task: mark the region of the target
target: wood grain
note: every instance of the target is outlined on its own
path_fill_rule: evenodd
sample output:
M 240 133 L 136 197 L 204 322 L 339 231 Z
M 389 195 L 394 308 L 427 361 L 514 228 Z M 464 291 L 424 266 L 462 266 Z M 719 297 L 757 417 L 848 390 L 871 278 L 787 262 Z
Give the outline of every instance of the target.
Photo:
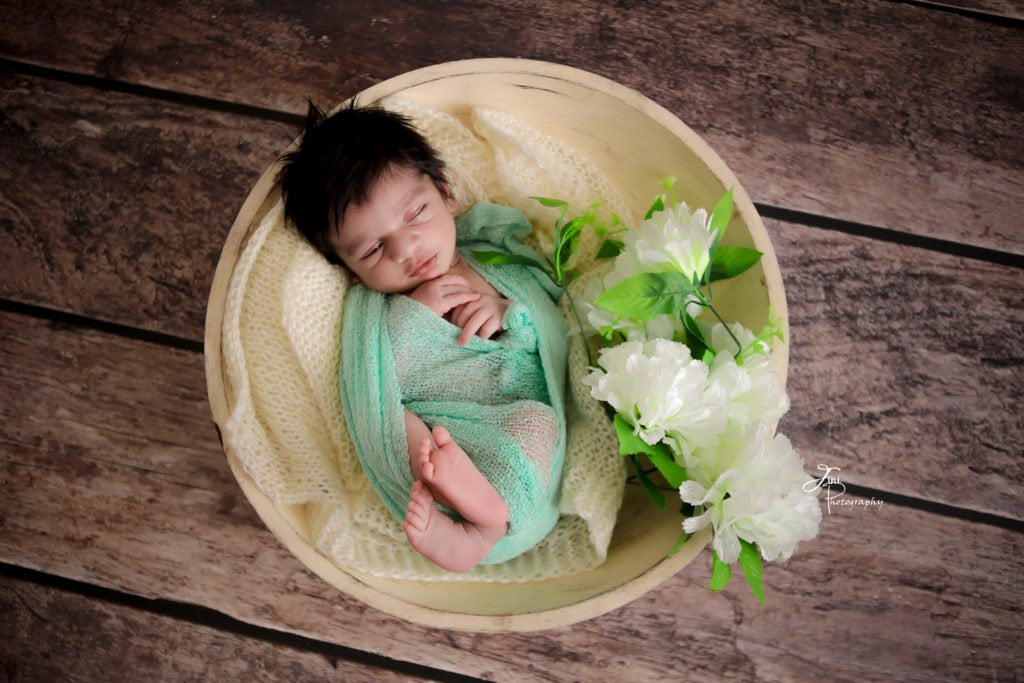
M 195 339 L 202 339 L 205 302 L 222 244 L 250 186 L 294 136 L 289 126 L 124 95 L 0 73 L 0 139 L 5 161 L 0 167 L 0 296 Z
M 938 7 L 966 10 L 986 16 L 1000 17 L 1009 19 L 1024 20 L 1024 4 L 1018 0 L 954 0 L 938 1 L 924 0 L 924 4 L 932 5 Z
M 269 681 L 291 680 L 400 681 L 425 680 L 330 655 L 245 637 L 230 632 L 62 590 L 8 577 L 0 585 L 0 635 L 4 645 L 0 660 L 0 676 L 6 681 L 102 681 L 223 680 Z
M 263 3 L 194 1 L 144 9 L 131 1 L 77 0 L 59 3 L 9 3 L 0 8 L 0 55 L 35 64 L 301 114 L 304 95 L 330 105 L 383 79 L 430 64 L 474 57 L 513 56 L 563 63 L 592 71 L 634 88 L 659 102 L 704 136 L 741 179 L 753 200 L 792 209 L 1024 254 L 1024 229 L 1018 215 L 1024 200 L 1024 141 L 1018 133 L 1024 120 L 1024 31 L 925 7 L 894 3 L 668 2 L 601 4 L 585 2 L 454 2 L 440 10 L 431 2 L 312 6 L 304 2 Z
M 1024 470 L 1021 466 L 1024 416 L 1018 408 L 1024 400 L 1024 283 L 1017 269 L 775 221 L 766 221 L 783 274 L 789 307 L 791 336 L 788 392 L 793 406 L 778 428 L 791 437 L 812 471 L 819 463 L 840 467 L 843 481 L 1024 520 Z
M 790 394 L 795 406 L 783 427 L 813 466 L 820 462 L 841 466 L 845 481 L 1021 519 L 1020 484 L 1024 476 L 1016 462 L 1024 427 L 1016 407 L 1024 390 L 1024 373 L 1018 340 L 1024 332 L 1024 289 L 1017 269 L 776 221 L 768 221 L 789 298 L 793 342 Z M 247 134 L 259 147 L 241 145 L 238 131 L 251 123 L 247 119 L 40 80 L 6 75 L 0 139 L 17 164 L 0 168 L 0 296 L 195 340 L 202 339 L 206 300 L 217 256 L 237 206 L 222 199 L 235 193 L 241 198 L 263 164 L 291 134 L 286 125 L 257 122 Z M 169 203 L 167 193 L 190 192 L 190 202 Z
M 721 595 L 705 591 L 709 562 L 705 556 L 656 591 L 606 617 L 572 627 L 535 633 L 487 636 L 410 626 L 338 594 L 306 570 L 275 541 L 246 503 L 216 445 L 203 402 L 200 359 L 194 354 L 91 331 L 66 328 L 25 316 L 1 314 L 0 389 L 9 399 L 0 409 L 0 486 L 0 561 L 135 594 L 203 605 L 255 625 L 285 630 L 400 660 L 497 680 L 619 680 L 641 676 L 657 680 L 709 676 L 730 680 L 807 678 L 827 667 L 834 680 L 949 677 L 976 680 L 1010 678 L 1017 665 L 1014 644 L 1024 635 L 1016 612 L 1024 593 L 1016 560 L 1024 550 L 1020 533 L 893 506 L 835 508 L 824 520 L 820 539 L 803 545 L 787 565 L 767 568 L 768 606 L 758 607 L 739 580 Z
M 1024 254 L 1023 32 L 1019 25 L 899 3 L 671 3 L 423 2 L 353 5 L 192 0 L 165 7 L 122 0 L 0 4 L 0 58 L 165 89 L 157 100 L 111 92 L 100 81 L 69 76 L 70 83 L 0 72 L 0 297 L 199 340 L 206 295 L 223 238 L 251 183 L 295 134 L 287 125 L 200 108 L 182 92 L 299 113 L 306 93 L 328 104 L 400 72 L 455 58 L 513 55 L 562 62 L 602 74 L 651 96 L 699 131 L 733 168 L 755 201 L 1010 252 Z M 298 563 L 265 529 L 232 479 L 209 419 L 200 355 L 15 313 L 0 313 L 0 561 L 129 593 L 203 606 L 250 623 L 408 662 L 495 680 L 813 680 L 1018 680 L 1024 536 L 1008 529 L 896 506 L 833 506 L 816 541 L 803 544 L 789 564 L 766 568 L 768 606 L 758 606 L 737 576 L 723 594 L 708 592 L 708 554 L 654 592 L 598 620 L 535 634 L 493 636 L 411 626 L 334 591 Z M 842 480 L 1020 520 L 1023 291 L 1018 269 L 768 220 L 790 298 L 792 411 L 781 425 L 809 462 L 842 466 Z M 109 678 L 117 665 L 131 678 L 374 679 L 392 674 L 157 614 L 8 577 L 0 582 L 0 678 Z M 1020 13 L 1017 2 L 979 0 L 974 9 Z

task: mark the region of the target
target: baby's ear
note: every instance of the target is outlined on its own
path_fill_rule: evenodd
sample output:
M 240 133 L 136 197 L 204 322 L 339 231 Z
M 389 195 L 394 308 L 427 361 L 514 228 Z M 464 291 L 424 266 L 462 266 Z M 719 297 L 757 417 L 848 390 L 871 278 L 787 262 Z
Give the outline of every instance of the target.
M 441 182 L 441 193 L 444 199 L 447 209 L 453 214 L 459 209 L 459 202 L 455 197 L 449 184 L 445 182 Z

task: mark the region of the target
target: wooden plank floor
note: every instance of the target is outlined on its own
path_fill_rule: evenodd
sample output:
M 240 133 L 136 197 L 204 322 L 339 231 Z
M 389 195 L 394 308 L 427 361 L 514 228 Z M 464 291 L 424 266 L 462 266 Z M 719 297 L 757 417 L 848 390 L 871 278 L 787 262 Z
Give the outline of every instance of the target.
M 0 3 L 0 610 L 0 679 L 13 680 L 267 679 L 272 680 L 844 680 L 1017 680 L 1021 679 L 1024 530 L 1024 277 L 1024 13 L 1016 2 L 645 3 L 629 9 L 589 2 L 227 3 L 194 0 L 168 5 L 69 0 Z M 738 583 L 719 594 L 708 592 L 706 555 L 650 594 L 597 620 L 534 634 L 481 635 L 412 626 L 337 592 L 299 564 L 262 525 L 231 476 L 208 413 L 201 343 L 206 300 L 221 245 L 248 189 L 293 136 L 305 94 L 327 105 L 396 74 L 449 59 L 513 55 L 565 63 L 612 78 L 653 98 L 698 131 L 732 167 L 766 219 L 785 279 L 791 318 L 790 412 L 782 426 L 808 462 L 840 466 L 852 498 L 881 500 L 881 507 L 832 509 L 819 536 L 785 565 L 766 569 L 768 604 L 761 608 Z

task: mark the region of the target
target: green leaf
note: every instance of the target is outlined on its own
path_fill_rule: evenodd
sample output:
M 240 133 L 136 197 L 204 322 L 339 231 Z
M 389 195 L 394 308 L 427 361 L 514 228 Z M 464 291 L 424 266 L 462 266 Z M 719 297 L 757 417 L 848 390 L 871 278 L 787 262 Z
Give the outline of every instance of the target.
M 632 425 L 620 414 L 615 414 L 614 423 L 619 442 L 620 455 L 630 455 L 638 453 L 645 453 L 652 463 L 664 477 L 667 483 L 674 488 L 678 488 L 688 477 L 685 469 L 677 464 L 673 458 L 669 449 L 662 443 L 651 445 L 635 434 Z
M 561 246 L 567 244 L 579 236 L 583 229 L 587 224 L 587 216 L 577 216 L 564 226 L 558 240 Z
M 568 202 L 564 200 L 548 198 L 536 196 L 530 196 L 529 198 L 534 200 L 546 207 L 555 208 L 561 208 L 568 207 Z
M 669 193 L 670 202 L 673 207 L 677 205 L 678 203 L 674 187 L 676 182 L 676 178 L 672 176 L 669 176 L 662 179 L 662 185 Z
M 709 270 L 708 280 L 713 282 L 738 276 L 758 262 L 762 256 L 762 252 L 747 247 L 735 246 L 721 246 L 715 252 Z
M 717 231 L 714 244 L 717 245 L 725 234 L 728 225 L 731 220 L 733 209 L 732 189 L 729 189 L 717 202 L 712 212 L 710 227 L 711 232 Z
M 571 246 L 565 248 L 561 248 L 557 250 L 558 257 L 557 258 L 560 267 L 565 265 L 568 261 L 571 255 L 572 251 Z
M 533 196 L 529 197 L 540 203 L 544 206 L 554 208 L 561 208 L 560 213 L 555 222 L 555 232 L 556 236 L 561 232 L 565 217 L 569 207 L 568 202 L 564 200 Z M 552 279 L 559 285 L 560 277 L 552 276 Z
M 665 507 L 665 500 L 661 493 L 649 479 L 641 466 L 639 461 L 636 457 L 632 457 L 633 462 L 636 474 L 642 486 L 646 492 L 652 499 L 659 509 L 663 510 Z
M 739 562 L 746 580 L 759 602 L 763 605 L 765 601 L 763 589 L 763 568 L 761 556 L 755 545 L 744 540 L 740 539 L 741 548 L 739 556 Z
M 489 251 L 473 251 L 472 256 L 479 262 L 485 264 L 492 265 L 515 264 L 536 267 L 546 272 L 546 266 L 538 261 L 529 257 L 515 254 L 508 254 L 503 252 Z
M 665 209 L 663 196 L 659 195 L 654 201 L 644 217 L 644 221 L 648 219 L 654 214 Z
M 688 313 L 684 311 L 681 315 L 684 328 L 685 336 L 684 342 L 689 349 L 692 358 L 703 360 L 708 352 L 712 353 L 712 359 L 714 353 L 704 338 L 703 334 L 696 320 Z
M 713 551 L 713 561 L 712 574 L 709 588 L 714 591 L 721 591 L 727 584 L 731 578 L 731 569 L 729 565 L 721 561 L 718 556 L 716 551 Z
M 643 452 L 646 453 L 651 447 L 633 432 L 634 428 L 621 414 L 616 414 L 614 418 L 613 423 L 618 437 L 619 449 L 620 455 L 630 455 Z
M 649 458 L 658 470 L 663 476 L 668 484 L 674 488 L 679 488 L 682 482 L 689 478 L 685 469 L 676 463 L 669 453 L 668 449 L 661 444 L 656 445 L 660 447 L 653 453 L 648 453 Z
M 645 321 L 662 314 L 674 314 L 683 309 L 688 295 L 695 293 L 692 284 L 681 274 L 673 272 L 643 273 L 633 276 L 609 289 L 596 299 L 595 303 L 616 314 L 631 317 L 637 320 Z
M 624 244 L 622 241 L 609 238 L 602 243 L 596 255 L 597 259 L 615 258 L 624 248 Z
M 586 223 L 582 217 L 577 217 L 565 226 L 559 238 L 559 243 L 556 249 L 559 265 L 564 265 L 574 251 L 580 235 Z
M 683 532 L 679 538 L 667 554 L 665 558 L 670 558 L 680 551 L 685 544 L 685 542 L 690 538 L 690 534 Z

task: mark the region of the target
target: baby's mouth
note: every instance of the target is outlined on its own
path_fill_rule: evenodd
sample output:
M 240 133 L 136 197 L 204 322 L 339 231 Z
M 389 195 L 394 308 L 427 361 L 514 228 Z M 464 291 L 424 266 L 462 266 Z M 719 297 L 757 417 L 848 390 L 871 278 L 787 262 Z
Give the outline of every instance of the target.
M 418 277 L 422 275 L 430 269 L 436 261 L 437 257 L 436 254 L 431 257 L 416 267 L 411 274 L 411 277 Z

